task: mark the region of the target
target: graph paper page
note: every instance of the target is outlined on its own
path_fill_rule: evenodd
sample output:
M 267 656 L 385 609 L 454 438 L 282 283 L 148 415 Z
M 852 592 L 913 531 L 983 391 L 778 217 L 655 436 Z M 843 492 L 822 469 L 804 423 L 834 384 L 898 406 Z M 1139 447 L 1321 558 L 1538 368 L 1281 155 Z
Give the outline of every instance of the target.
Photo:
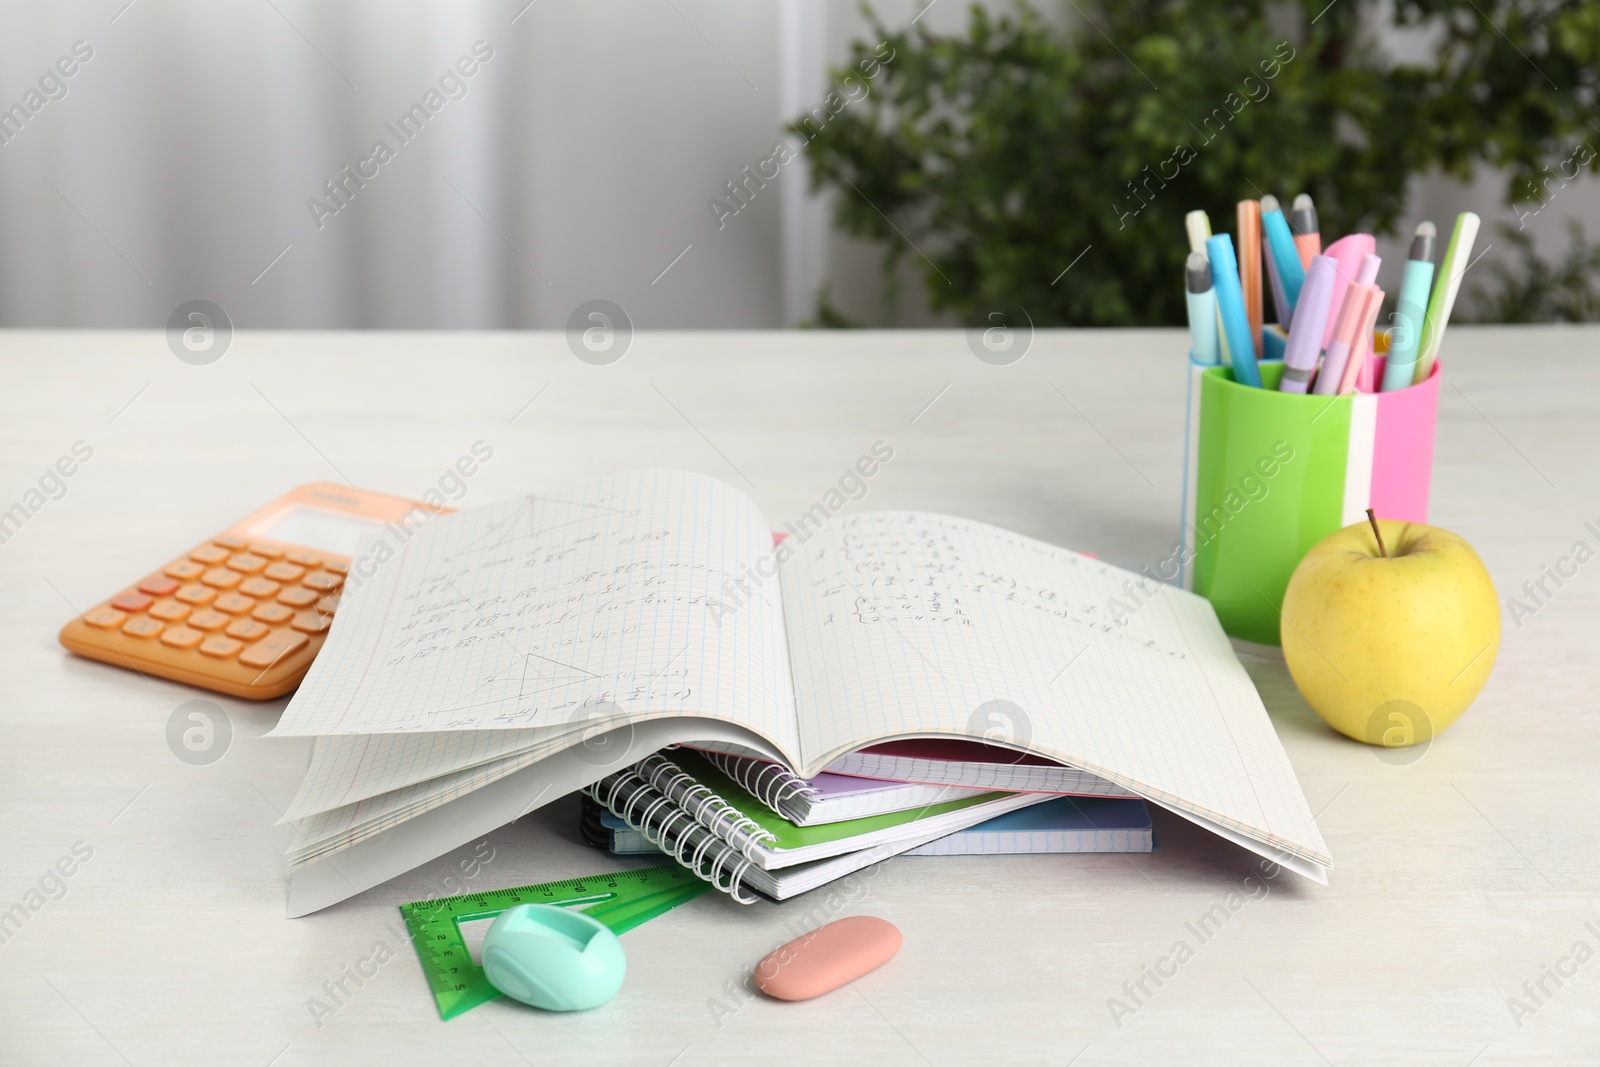
M 556 728 L 572 724 L 598 729 L 597 708 L 620 723 L 699 713 L 743 726 L 791 750 L 796 727 L 776 581 L 756 586 L 735 611 L 713 612 L 729 581 L 745 574 L 771 547 L 770 529 L 754 504 L 732 487 L 707 476 L 674 470 L 632 473 L 432 519 L 345 600 L 330 635 L 273 736 Z
M 982 523 L 914 512 L 878 512 L 837 519 L 807 540 L 781 569 L 805 774 L 846 752 L 887 737 L 926 735 L 989 737 L 1088 770 L 1160 803 L 1237 829 L 1246 836 L 1327 865 L 1327 851 L 1267 713 L 1205 600 L 1087 557 Z

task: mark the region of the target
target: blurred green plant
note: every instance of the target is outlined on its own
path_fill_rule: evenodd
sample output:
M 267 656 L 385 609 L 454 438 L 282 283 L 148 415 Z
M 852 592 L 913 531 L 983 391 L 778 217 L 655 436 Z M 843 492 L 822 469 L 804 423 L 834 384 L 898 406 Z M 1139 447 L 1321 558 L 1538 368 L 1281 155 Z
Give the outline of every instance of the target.
M 842 92 L 789 125 L 806 143 L 813 188 L 835 187 L 836 224 L 847 233 L 883 245 L 886 281 L 908 260 L 918 267 L 933 306 L 976 324 L 994 309 L 1025 307 L 1036 326 L 1181 324 L 1184 319 L 1181 273 L 1184 213 L 1203 207 L 1217 231 L 1234 231 L 1234 204 L 1243 197 L 1308 192 L 1315 198 L 1324 233 L 1392 232 L 1414 177 L 1435 168 L 1464 179 L 1481 163 L 1507 171 L 1507 201 L 1537 199 L 1550 160 L 1571 156 L 1600 97 L 1600 5 L 1591 0 L 1402 0 L 1392 9 L 1370 0 L 1306 0 L 1300 3 L 1082 0 L 1077 29 L 1059 30 L 1024 3 L 1009 15 L 972 7 L 965 36 L 944 37 L 919 27 L 893 32 L 864 7 L 880 44 L 855 43 L 850 64 L 831 72 Z M 1435 35 L 1428 63 L 1390 62 L 1364 29 L 1391 9 L 1394 26 Z M 825 291 L 819 298 L 819 324 L 844 324 Z
M 1596 289 L 1596 279 L 1600 277 L 1600 244 L 1587 241 L 1582 225 L 1575 220 L 1568 220 L 1568 251 L 1558 263 L 1548 263 L 1537 254 L 1530 234 L 1507 223 L 1500 226 L 1498 242 L 1508 246 L 1516 254 L 1517 266 L 1508 266 L 1501 258 L 1485 265 L 1498 284 L 1472 286 L 1472 321 L 1515 323 L 1542 322 L 1600 322 L 1600 289 Z

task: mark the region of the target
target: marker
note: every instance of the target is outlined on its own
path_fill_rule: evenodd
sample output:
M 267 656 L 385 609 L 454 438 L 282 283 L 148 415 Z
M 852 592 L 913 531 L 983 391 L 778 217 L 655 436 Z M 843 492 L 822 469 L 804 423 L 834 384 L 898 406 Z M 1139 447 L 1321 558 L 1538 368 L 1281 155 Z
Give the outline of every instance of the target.
M 1357 277 L 1363 266 L 1365 257 L 1376 254 L 1376 240 L 1372 234 L 1351 234 L 1340 238 L 1329 245 L 1324 254 L 1334 258 L 1338 265 L 1332 301 L 1333 311 L 1325 328 L 1322 344 L 1324 350 L 1330 345 L 1338 314 L 1338 309 L 1342 304 L 1348 284 Z M 1363 284 L 1372 284 L 1373 278 Z
M 1203 210 L 1194 210 L 1187 213 L 1185 217 L 1185 226 L 1191 253 L 1205 253 L 1205 241 L 1213 234 L 1207 213 Z
M 1316 371 L 1321 349 L 1321 340 L 1330 309 L 1337 262 L 1330 257 L 1317 255 L 1311 261 L 1298 310 L 1285 347 L 1283 375 L 1280 384 L 1280 392 L 1305 394 Z
M 1424 382 L 1429 376 L 1442 344 L 1442 338 L 1461 284 L 1480 225 L 1479 215 L 1469 211 L 1458 215 L 1449 244 L 1441 261 L 1425 318 L 1424 344 L 1417 358 L 1414 383 Z
M 1205 242 L 1212 234 L 1209 216 L 1204 210 L 1196 209 L 1187 213 L 1185 217 L 1185 227 L 1191 253 L 1205 253 Z M 1219 335 L 1217 343 L 1219 354 L 1226 356 L 1226 341 Z M 1212 363 L 1218 363 L 1220 359 L 1213 359 Z M 1220 331 L 1220 319 L 1217 327 Z
M 1370 349 L 1373 330 L 1384 298 L 1384 290 L 1370 286 L 1365 294 L 1364 306 L 1356 317 L 1356 325 L 1350 348 L 1356 353 L 1346 362 L 1338 389 L 1341 395 L 1356 391 L 1358 379 L 1368 360 L 1359 354 L 1358 341 Z
M 1259 249 L 1261 237 L 1261 207 L 1258 201 L 1248 199 L 1239 201 L 1236 206 L 1240 279 L 1243 298 L 1255 357 L 1260 360 L 1263 350 L 1262 330 L 1263 324 L 1261 264 Z
M 1292 322 L 1292 314 L 1285 297 L 1281 278 L 1278 272 L 1276 263 L 1271 254 L 1269 243 L 1264 236 L 1261 242 L 1262 256 L 1265 272 L 1273 294 L 1274 304 L 1279 324 L 1288 329 Z
M 1392 314 L 1391 340 L 1381 390 L 1390 391 L 1410 386 L 1413 382 L 1423 334 L 1428 296 L 1434 273 L 1432 258 L 1437 230 L 1433 222 L 1425 221 L 1418 225 L 1405 266 L 1396 309 Z
M 1261 199 L 1261 227 L 1281 281 L 1286 307 L 1280 307 L 1280 319 L 1286 327 L 1291 325 L 1293 310 L 1297 305 L 1304 278 L 1304 271 L 1287 222 L 1276 198 L 1269 195 Z
M 1365 257 L 1356 280 L 1347 284 L 1321 370 L 1316 379 L 1313 391 L 1315 395 L 1335 395 L 1345 390 L 1341 388 L 1347 368 L 1353 363 L 1359 372 L 1360 364 L 1350 358 L 1361 324 L 1365 320 L 1373 293 L 1378 294 L 1377 299 L 1381 302 L 1382 292 L 1369 284 L 1376 276 L 1380 260 L 1374 254 Z
M 1206 243 L 1218 308 L 1219 321 L 1222 325 L 1234 379 L 1239 384 L 1259 388 L 1261 380 L 1249 334 L 1249 329 L 1232 238 L 1225 233 L 1208 238 Z
M 1294 236 L 1294 241 L 1302 266 L 1308 270 L 1313 257 L 1321 253 L 1321 241 L 1318 218 L 1311 198 L 1308 194 L 1303 193 L 1295 195 L 1288 221 Z
M 1358 332 L 1353 342 L 1350 358 L 1354 367 L 1347 367 L 1346 378 L 1352 373 L 1356 374 L 1355 388 L 1368 393 L 1378 392 L 1378 376 L 1381 369 L 1381 364 L 1374 352 L 1373 324 L 1369 322 L 1363 332 Z M 1364 257 L 1357 278 L 1357 283 L 1366 286 L 1375 286 L 1381 258 L 1375 255 Z M 1374 319 L 1382 308 L 1373 308 Z M 1380 291 L 1379 300 L 1381 304 L 1382 295 Z
M 1191 334 L 1191 359 L 1195 364 L 1214 365 L 1220 364 L 1220 351 L 1218 337 L 1217 305 L 1210 265 L 1206 255 L 1202 250 L 1189 254 L 1185 275 L 1188 318 Z

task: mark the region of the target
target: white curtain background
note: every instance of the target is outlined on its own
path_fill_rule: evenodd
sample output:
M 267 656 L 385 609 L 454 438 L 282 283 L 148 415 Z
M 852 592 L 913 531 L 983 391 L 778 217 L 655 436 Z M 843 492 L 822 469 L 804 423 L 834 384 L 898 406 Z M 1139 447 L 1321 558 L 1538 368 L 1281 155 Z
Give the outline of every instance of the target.
M 793 162 L 720 230 L 706 203 L 744 168 L 768 158 L 785 121 L 819 102 L 827 91 L 826 68 L 869 32 L 853 0 L 355 0 L 334 4 L 297 0 L 101 0 L 42 4 L 0 0 L 0 108 L 11 108 L 81 40 L 94 54 L 0 149 L 0 326 L 161 326 L 179 303 L 204 298 L 223 306 L 236 325 L 258 327 L 562 327 L 580 302 L 609 298 L 642 327 L 775 327 L 809 319 L 818 285 L 831 278 L 836 303 L 859 320 L 882 323 L 876 250 L 831 233 L 826 199 L 809 196 L 803 160 Z M 480 40 L 493 50 L 460 99 L 448 101 L 409 145 L 385 129 Z M 383 138 L 396 155 L 319 229 L 306 203 Z M 875 5 L 886 22 L 957 33 L 967 21 L 963 1 L 882 0 Z M 1416 219 L 1498 201 L 1498 179 L 1485 175 L 1475 188 L 1424 180 L 1414 194 Z M 1574 190 L 1536 220 L 1543 248 L 1559 251 L 1563 217 L 1594 213 L 1593 188 Z M 933 323 L 909 277 L 899 324 Z M 1427 42 L 1391 41 L 1401 51 Z

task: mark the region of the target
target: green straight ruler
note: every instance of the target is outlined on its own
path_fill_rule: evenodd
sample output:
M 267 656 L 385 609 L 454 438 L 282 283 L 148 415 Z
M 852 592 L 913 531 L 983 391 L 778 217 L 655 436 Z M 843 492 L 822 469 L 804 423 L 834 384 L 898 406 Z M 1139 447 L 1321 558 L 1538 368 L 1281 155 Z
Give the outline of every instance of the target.
M 490 919 L 520 904 L 533 903 L 577 908 L 597 919 L 620 935 L 711 889 L 710 885 L 676 864 L 660 866 L 609 872 L 534 885 L 408 903 L 399 906 L 443 1020 L 448 1020 L 501 995 L 487 979 L 482 968 L 473 963 L 459 926 L 461 922 Z

